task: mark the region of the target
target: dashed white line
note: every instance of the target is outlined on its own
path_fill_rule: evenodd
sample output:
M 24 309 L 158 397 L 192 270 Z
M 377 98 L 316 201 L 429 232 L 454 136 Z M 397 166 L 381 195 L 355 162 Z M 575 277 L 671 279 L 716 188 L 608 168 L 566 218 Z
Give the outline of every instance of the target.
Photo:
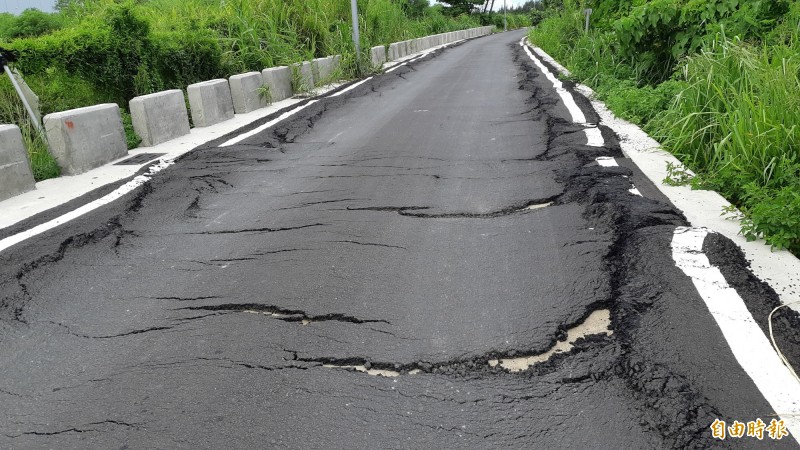
M 703 228 L 680 227 L 675 230 L 671 246 L 675 263 L 692 281 L 723 334 L 735 358 L 785 424 L 791 435 L 797 440 L 800 435 L 800 384 L 781 361 L 765 335 L 757 324 L 736 290 L 729 286 L 719 269 L 711 265 L 707 257 L 702 251 L 703 243 L 710 230 Z

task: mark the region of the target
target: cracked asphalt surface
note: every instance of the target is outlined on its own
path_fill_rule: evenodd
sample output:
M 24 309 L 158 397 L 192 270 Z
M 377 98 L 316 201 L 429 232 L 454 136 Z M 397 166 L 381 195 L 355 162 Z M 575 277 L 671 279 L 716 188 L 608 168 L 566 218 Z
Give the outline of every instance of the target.
M 795 447 L 794 439 L 713 441 L 708 427 L 715 419 L 747 421 L 776 415 L 737 362 L 696 290 L 671 259 L 670 242 L 676 226 L 687 226 L 685 218 L 622 156 L 612 131 L 602 127 L 606 147 L 587 147 L 583 124 L 573 124 L 559 97 L 517 44 L 523 33 L 512 32 L 466 42 L 380 76 L 340 97 L 326 97 L 271 129 L 230 147 L 217 147 L 224 138 L 193 151 L 126 198 L 0 254 L 0 448 L 160 448 L 331 447 L 444 448 L 461 447 L 616 448 Z M 712 234 L 704 249 L 745 299 L 760 326 L 778 300 L 770 288 L 750 275 L 740 251 L 722 236 Z M 598 309 L 610 309 L 613 335 L 598 334 L 579 339 L 572 350 L 516 374 L 488 364 L 491 359 L 542 354 Z M 796 315 L 782 310 L 776 321 L 778 340 L 792 363 L 800 354 Z M 336 365 L 397 372 L 397 377 L 375 376 Z M 618 157 L 621 167 L 602 168 L 593 161 L 600 156 Z M 598 121 L 587 100 L 575 96 L 589 121 Z M 631 180 L 646 197 L 630 194 Z

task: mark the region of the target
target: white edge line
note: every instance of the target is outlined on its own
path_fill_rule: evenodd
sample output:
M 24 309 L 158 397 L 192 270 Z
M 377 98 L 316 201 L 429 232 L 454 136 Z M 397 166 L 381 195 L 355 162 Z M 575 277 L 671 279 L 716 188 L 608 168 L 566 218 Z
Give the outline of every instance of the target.
M 69 222 L 116 200 L 128 193 L 148 182 L 154 175 L 172 165 L 173 165 L 177 156 L 171 156 L 171 157 L 159 159 L 157 163 L 150 167 L 150 170 L 145 174 L 137 176 L 108 194 L 104 196 L 56 218 L 25 231 L 0 240 L 0 252 L 5 250 L 32 237 L 36 236 L 65 223 Z
M 391 68 L 386 70 L 385 73 L 390 73 L 395 70 L 407 64 L 406 62 L 403 62 Z
M 371 76 L 367 78 L 348 87 L 338 92 L 331 95 L 330 97 L 337 97 L 356 88 L 369 81 L 374 78 Z
M 223 143 L 218 147 L 227 147 L 236 144 L 269 128 L 295 114 L 318 101 L 319 100 L 312 100 L 307 103 L 282 114 L 278 117 L 248 132 L 242 134 Z
M 563 87 L 563 83 L 554 76 L 549 70 L 530 50 L 524 43 L 524 37 L 521 43 L 524 50 L 530 58 L 544 74 L 547 79 L 551 82 L 564 103 L 569 112 L 572 117 L 574 123 L 585 124 L 587 120 L 583 112 L 578 106 L 570 92 Z
M 679 227 L 675 230 L 671 246 L 675 263 L 692 281 L 723 334 L 736 360 L 749 376 L 776 413 L 783 419 L 786 427 L 797 442 L 800 437 L 800 384 L 781 361 L 763 332 L 754 319 L 736 290 L 729 285 L 718 268 L 711 265 L 706 255 L 702 251 L 703 243 L 710 230 L 702 228 Z

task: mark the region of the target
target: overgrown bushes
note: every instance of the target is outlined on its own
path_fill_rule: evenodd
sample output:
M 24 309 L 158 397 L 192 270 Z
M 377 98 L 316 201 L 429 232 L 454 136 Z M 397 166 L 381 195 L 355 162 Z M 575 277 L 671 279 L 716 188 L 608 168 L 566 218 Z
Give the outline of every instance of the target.
M 800 254 L 800 77 L 800 43 L 798 36 L 800 1 L 726 0 L 642 0 L 620 1 L 600 0 L 587 2 L 567 1 L 563 9 L 551 10 L 538 29 L 531 31 L 531 40 L 565 64 L 579 80 L 593 87 L 617 115 L 640 124 L 698 175 L 692 182 L 695 187 L 713 188 L 723 194 L 745 214 L 741 231 L 749 238 L 765 237 L 769 244 Z M 581 9 L 592 6 L 594 27 L 588 35 L 583 33 Z

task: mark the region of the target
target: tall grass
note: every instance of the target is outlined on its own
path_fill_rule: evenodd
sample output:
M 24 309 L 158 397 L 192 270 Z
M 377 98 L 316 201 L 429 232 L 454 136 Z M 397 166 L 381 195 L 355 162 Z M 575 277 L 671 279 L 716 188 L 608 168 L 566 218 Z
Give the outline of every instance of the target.
M 784 45 L 755 47 L 722 37 L 698 55 L 689 57 L 681 67 L 680 75 L 688 84 L 665 112 L 646 127 L 669 150 L 701 176 L 698 182 L 718 190 L 747 213 L 743 230 L 749 238 L 764 237 L 773 245 L 800 251 L 800 76 L 800 55 L 795 47 Z
M 785 47 L 755 48 L 733 41 L 722 39 L 700 54 L 688 58 L 681 68 L 681 76 L 689 83 L 664 114 L 654 121 L 651 128 L 664 145 L 692 167 L 712 175 L 722 171 L 735 170 L 740 177 L 764 186 L 793 173 L 792 163 L 800 162 L 800 81 L 798 74 L 800 59 L 796 51 Z
M 23 141 L 27 149 L 34 177 L 37 181 L 60 176 L 60 169 L 56 161 L 49 152 L 44 138 L 32 123 L 24 107 L 7 78 L 3 77 L 0 81 L 0 123 L 17 123 L 22 133 Z
M 655 86 L 646 84 L 644 70 L 622 55 L 615 33 L 601 30 L 583 33 L 580 12 L 569 8 L 546 19 L 530 33 L 530 40 L 552 55 L 573 72 L 574 79 L 592 86 L 616 115 L 640 124 L 697 175 L 693 186 L 716 189 L 745 214 L 741 232 L 750 239 L 763 238 L 774 247 L 787 248 L 800 255 L 800 42 L 797 23 L 800 18 L 800 2 L 796 2 L 793 14 L 767 38 L 757 44 L 726 38 L 722 32 L 709 40 L 701 52 L 683 59 L 676 67 L 673 78 Z

